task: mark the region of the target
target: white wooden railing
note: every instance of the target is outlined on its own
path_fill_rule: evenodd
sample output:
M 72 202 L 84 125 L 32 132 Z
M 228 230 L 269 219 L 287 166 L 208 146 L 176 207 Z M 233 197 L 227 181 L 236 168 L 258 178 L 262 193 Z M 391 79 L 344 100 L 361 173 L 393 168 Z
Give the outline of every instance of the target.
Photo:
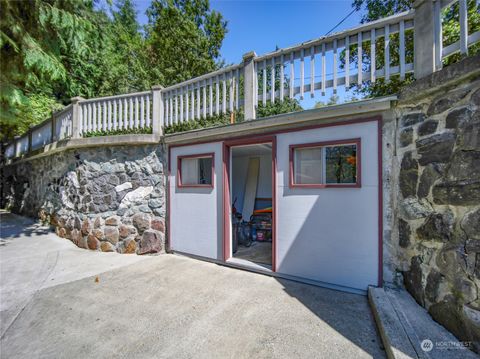
M 15 154 L 17 157 L 22 155 L 28 152 L 29 148 L 29 136 L 22 136 L 16 141 L 15 146 Z
M 468 54 L 468 47 L 480 41 L 480 31 L 477 31 L 471 34 L 468 33 L 468 15 L 467 0 L 436 0 L 434 3 L 434 31 L 435 35 L 434 39 L 435 55 L 435 69 L 440 70 L 443 65 L 443 59 L 455 53 Z M 460 26 L 459 40 L 447 46 L 443 47 L 443 17 L 442 10 L 453 6 L 458 2 L 459 18 L 459 28 Z
M 440 69 L 445 58 L 459 52 L 466 55 L 470 46 L 480 41 L 480 31 L 468 34 L 468 0 L 424 0 L 415 2 L 415 9 L 350 29 L 259 56 L 252 52 L 245 54 L 241 63 L 165 88 L 156 85 L 149 91 L 91 99 L 73 98 L 72 103 L 42 123 L 32 128 L 25 134 L 4 147 L 4 154 L 7 159 L 23 156 L 26 152 L 37 150 L 52 142 L 71 138 L 128 133 L 150 133 L 162 135 L 164 128 L 190 121 L 198 121 L 216 115 L 242 110 L 245 120 L 254 120 L 259 106 L 295 98 L 302 101 L 307 94 L 311 97 L 325 96 L 327 89 L 334 92 L 341 86 L 361 85 L 365 82 L 373 83 L 381 78 L 388 82 L 394 75 L 402 79 L 410 72 L 418 79 Z M 444 47 L 442 22 L 444 14 L 441 10 L 452 6 L 458 7 L 459 31 L 459 40 Z M 383 56 L 380 62 L 376 54 L 381 45 Z M 339 61 L 342 53 L 344 61 Z M 412 57 L 413 41 L 415 46 Z
M 43 147 L 48 144 L 52 142 L 52 127 L 53 121 L 46 121 L 35 127 L 31 129 L 31 147 L 30 145 L 31 150 L 36 150 Z
M 15 157 L 15 142 L 14 142 L 7 144 L 5 148 L 4 153 L 5 157 L 8 159 Z
M 163 126 L 169 126 L 187 121 L 193 121 L 212 116 L 234 111 L 239 109 L 241 104 L 240 83 L 240 78 L 243 66 L 239 65 L 230 66 L 208 74 L 163 89 L 162 94 L 163 107 L 164 111 L 163 116 Z
M 99 132 L 116 131 L 149 128 L 152 126 L 152 95 L 151 91 L 140 92 L 122 95 L 105 97 L 79 101 L 79 126 L 78 131 L 81 136 L 93 132 Z
M 72 114 L 73 106 L 69 105 L 60 111 L 54 113 L 52 117 L 53 127 L 54 130 L 53 135 L 53 140 L 61 140 L 72 137 L 73 131 L 73 112 Z
M 255 103 L 266 105 L 268 102 L 283 101 L 285 97 L 294 98 L 298 95 L 302 100 L 307 92 L 312 98 L 319 95 L 325 96 L 326 89 L 331 88 L 335 94 L 338 87 L 343 85 L 347 87 L 367 81 L 374 82 L 379 78 L 383 77 L 388 81 L 391 76 L 398 74 L 404 79 L 406 73 L 413 72 L 413 62 L 407 63 L 405 56 L 406 45 L 405 32 L 414 28 L 414 11 L 408 11 L 360 26 L 352 29 L 283 49 L 255 58 Z M 390 55 L 390 39 L 395 33 L 399 33 L 399 60 L 397 64 L 392 63 Z M 376 49 L 378 41 L 384 37 L 384 64 L 388 65 L 378 69 L 376 65 Z M 363 53 L 367 44 L 371 53 L 366 62 Z M 356 53 L 356 63 L 351 66 L 350 58 L 354 49 Z M 344 51 L 344 64 L 340 65 L 339 56 Z M 269 83 L 266 82 L 269 75 Z

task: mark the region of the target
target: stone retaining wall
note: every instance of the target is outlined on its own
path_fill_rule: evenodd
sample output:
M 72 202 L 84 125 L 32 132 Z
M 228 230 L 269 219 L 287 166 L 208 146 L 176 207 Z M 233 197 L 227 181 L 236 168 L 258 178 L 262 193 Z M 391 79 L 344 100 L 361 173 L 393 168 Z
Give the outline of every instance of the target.
M 392 118 L 385 118 L 383 128 L 384 164 L 384 279 L 398 285 L 403 285 L 434 318 L 462 340 L 473 341 L 476 350 L 480 351 L 480 75 L 478 55 L 446 68 L 403 89 Z M 143 254 L 163 251 L 165 244 L 165 149 L 160 145 L 132 145 L 71 150 L 21 162 L 3 168 L 2 207 L 11 208 L 14 212 L 40 218 L 54 225 L 58 234 L 71 240 L 80 247 L 96 250 Z
M 89 148 L 67 151 L 14 164 L 3 169 L 2 182 L 2 207 L 27 216 L 36 217 L 53 225 L 58 235 L 71 240 L 79 247 L 95 250 L 142 254 L 159 252 L 165 249 L 165 214 L 165 152 L 162 146 L 147 146 L 122 146 Z
M 478 74 L 444 86 L 447 80 L 437 73 L 438 82 L 432 81 L 428 96 L 415 84 L 406 90 L 407 95 L 400 98 L 396 111 L 398 115 L 397 150 L 398 171 L 397 176 L 398 194 L 394 210 L 396 230 L 392 263 L 396 266 L 395 270 L 407 289 L 421 305 L 428 309 L 433 318 L 452 332 L 461 340 L 472 341 L 476 351 L 480 351 L 480 301 L 479 297 L 480 279 L 480 78 Z

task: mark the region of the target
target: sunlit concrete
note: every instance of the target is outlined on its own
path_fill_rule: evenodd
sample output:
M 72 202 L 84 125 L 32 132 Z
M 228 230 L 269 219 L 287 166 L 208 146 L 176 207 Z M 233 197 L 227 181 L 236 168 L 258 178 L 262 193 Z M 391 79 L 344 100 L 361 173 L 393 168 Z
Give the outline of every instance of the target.
M 2 272 L 1 293 L 12 297 L 12 291 L 16 290 L 16 298 L 29 299 L 1 338 L 2 358 L 42 357 L 103 358 L 107 357 L 214 358 L 315 358 L 381 358 L 385 356 L 366 297 L 317 287 L 231 268 L 175 255 L 162 255 L 145 259 L 139 256 L 113 255 L 109 258 L 120 258 L 123 262 L 112 260 L 109 272 L 92 269 L 96 261 L 106 261 L 100 253 L 72 248 L 69 242 L 55 237 L 51 234 L 36 234 L 41 228 L 35 228 L 30 232 L 16 236 L 2 231 L 3 244 L 1 248 Z M 38 278 L 30 273 L 34 268 L 50 268 L 50 272 L 40 270 Z M 59 252 L 57 261 L 49 259 L 47 253 Z M 38 242 L 37 250 L 27 249 L 31 241 Z M 14 285 L 14 281 L 30 281 L 30 285 Z M 20 220 L 16 220 L 9 230 L 21 226 Z M 12 221 L 2 214 L 2 225 Z M 122 264 L 135 260 L 139 262 L 126 266 Z
M 0 302 L 1 336 L 27 304 L 33 300 L 37 292 L 42 289 L 61 284 L 70 282 L 151 258 L 134 255 L 123 255 L 116 253 L 106 253 L 86 250 L 76 247 L 71 241 L 58 237 L 47 227 L 43 227 L 31 220 L 2 211 L 0 215 L 0 270 L 1 275 L 0 294 Z

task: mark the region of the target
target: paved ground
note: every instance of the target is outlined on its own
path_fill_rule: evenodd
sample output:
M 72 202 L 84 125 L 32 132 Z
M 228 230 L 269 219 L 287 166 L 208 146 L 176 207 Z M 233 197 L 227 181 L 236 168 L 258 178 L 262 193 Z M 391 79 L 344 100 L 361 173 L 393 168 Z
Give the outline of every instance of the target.
M 3 335 L 0 344 L 3 358 L 47 357 L 64 358 L 114 357 L 137 358 L 281 358 L 351 358 L 384 357 L 366 297 L 334 291 L 229 268 L 178 256 L 164 255 L 149 258 L 114 254 L 104 257 L 98 253 L 74 248 L 72 244 L 49 233 L 38 234 L 41 228 L 24 230 L 21 221 L 2 213 L 2 244 L 0 248 L 2 321 L 6 312 L 16 305 L 16 300 L 23 300 L 24 306 Z M 52 263 L 47 259 L 52 251 L 58 259 Z M 27 248 L 32 241 L 38 250 Z
M 249 248 L 239 244 L 237 252 L 233 254 L 233 258 L 238 258 L 248 260 L 253 262 L 265 264 L 271 267 L 272 261 L 272 242 L 253 242 Z
M 107 253 L 88 251 L 76 247 L 72 242 L 58 237 L 46 227 L 42 227 L 29 219 L 0 211 L 0 319 L 0 337 L 34 296 L 37 291 L 46 288 L 88 277 L 117 268 L 152 258 L 133 255 L 123 256 L 113 253 Z

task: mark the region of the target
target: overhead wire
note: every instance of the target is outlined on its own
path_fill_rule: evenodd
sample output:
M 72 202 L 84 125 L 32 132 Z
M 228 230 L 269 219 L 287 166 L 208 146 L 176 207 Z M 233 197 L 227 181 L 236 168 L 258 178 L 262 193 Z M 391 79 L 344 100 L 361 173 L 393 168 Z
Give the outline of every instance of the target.
M 358 10 L 354 9 L 352 11 L 341 20 L 331 29 L 323 36 L 327 36 L 328 35 L 339 26 L 349 17 L 355 12 Z

